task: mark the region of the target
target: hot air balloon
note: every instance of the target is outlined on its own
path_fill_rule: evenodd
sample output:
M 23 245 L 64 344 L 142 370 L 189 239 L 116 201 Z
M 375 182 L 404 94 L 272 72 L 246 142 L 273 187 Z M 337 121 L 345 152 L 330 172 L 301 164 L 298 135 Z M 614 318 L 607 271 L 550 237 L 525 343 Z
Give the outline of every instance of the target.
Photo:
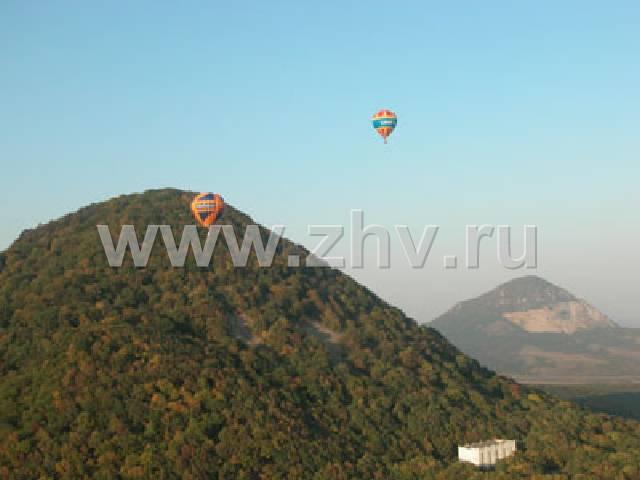
M 209 193 L 201 193 L 195 197 L 191 204 L 191 210 L 198 223 L 202 226 L 207 227 L 214 223 L 219 216 L 224 212 L 224 200 L 219 194 Z
M 397 124 L 397 116 L 393 112 L 389 110 L 383 109 L 374 114 L 372 118 L 373 127 L 377 131 L 379 135 L 383 137 L 385 145 L 387 142 L 387 137 L 392 133 L 395 128 Z

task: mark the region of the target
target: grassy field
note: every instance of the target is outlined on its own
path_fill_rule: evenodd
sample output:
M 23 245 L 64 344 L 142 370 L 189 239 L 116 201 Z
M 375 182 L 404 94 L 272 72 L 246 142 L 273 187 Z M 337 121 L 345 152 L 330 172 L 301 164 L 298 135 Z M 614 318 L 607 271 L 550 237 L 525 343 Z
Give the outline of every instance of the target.
M 602 384 L 580 385 L 537 384 L 535 386 L 550 393 L 559 397 L 573 401 L 583 406 L 596 411 L 640 420 L 640 384 Z

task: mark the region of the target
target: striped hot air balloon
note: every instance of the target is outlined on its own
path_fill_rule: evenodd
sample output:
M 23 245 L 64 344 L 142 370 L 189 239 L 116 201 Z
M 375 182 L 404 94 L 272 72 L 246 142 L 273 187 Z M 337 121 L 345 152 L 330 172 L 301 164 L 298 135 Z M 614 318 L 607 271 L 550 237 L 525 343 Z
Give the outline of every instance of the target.
M 191 209 L 194 216 L 198 223 L 202 226 L 207 227 L 214 223 L 219 216 L 224 212 L 224 200 L 219 194 L 209 193 L 201 193 L 195 197 L 191 204 Z
M 389 110 L 383 109 L 374 114 L 372 118 L 373 127 L 384 140 L 384 143 L 387 143 L 387 138 L 394 130 L 397 124 L 397 116 L 393 112 Z

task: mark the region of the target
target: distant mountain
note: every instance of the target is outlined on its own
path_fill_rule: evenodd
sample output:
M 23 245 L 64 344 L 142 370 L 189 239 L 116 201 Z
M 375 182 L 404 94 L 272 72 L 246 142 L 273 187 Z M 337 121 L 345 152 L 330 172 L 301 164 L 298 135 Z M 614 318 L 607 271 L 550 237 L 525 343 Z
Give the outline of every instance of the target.
M 584 301 L 577 298 L 567 291 L 537 276 L 525 276 L 508 282 L 477 298 L 456 305 L 451 312 L 457 314 L 447 319 L 447 327 L 456 322 L 468 327 L 468 317 L 472 317 L 475 310 L 482 309 L 495 312 L 497 316 L 491 327 L 495 329 L 502 323 L 507 330 L 513 325 L 525 331 L 535 333 L 563 333 L 572 334 L 578 331 L 599 328 L 614 328 L 618 326 L 605 315 Z M 433 326 L 445 326 L 439 319 Z M 476 324 L 483 320 L 478 319 Z
M 524 381 L 538 383 L 551 382 L 589 382 L 629 380 L 640 379 L 640 329 L 622 328 L 600 311 L 567 291 L 537 276 L 526 276 L 512 280 L 477 298 L 461 302 L 430 324 L 466 353 L 493 369 Z
M 224 240 L 215 248 L 211 265 L 202 269 L 191 256 L 183 269 L 171 267 L 161 240 L 157 238 L 147 268 L 135 268 L 128 253 L 123 269 L 108 266 L 95 225 L 106 224 L 116 236 L 123 224 L 134 224 L 140 236 L 148 224 L 170 224 L 177 238 L 185 224 L 193 224 L 189 208 L 192 193 L 167 189 L 120 197 L 88 207 L 23 234 L 0 258 L 0 479 L 303 479 L 307 480 L 378 479 L 408 480 L 517 478 L 637 478 L 640 462 L 640 423 L 598 415 L 489 371 L 459 351 L 434 330 L 419 325 L 341 272 L 327 268 L 289 268 L 289 254 L 306 256 L 307 252 L 286 240 L 280 244 L 273 267 L 261 268 L 253 254 L 246 269 L 234 267 Z M 496 437 L 517 439 L 519 453 L 488 475 L 456 461 L 457 444 Z M 219 221 L 233 226 L 241 239 L 252 219 L 230 206 Z

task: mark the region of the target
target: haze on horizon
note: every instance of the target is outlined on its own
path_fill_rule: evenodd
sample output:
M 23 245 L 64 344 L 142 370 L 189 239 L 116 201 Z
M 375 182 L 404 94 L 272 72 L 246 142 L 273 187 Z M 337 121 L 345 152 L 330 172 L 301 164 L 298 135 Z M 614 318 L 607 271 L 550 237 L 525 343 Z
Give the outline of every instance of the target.
M 295 2 L 202 5 L 191 1 L 173 5 L 148 2 L 97 4 L 62 2 L 38 5 L 12 1 L 0 4 L 0 106 L 2 173 L 0 184 L 0 251 L 8 247 L 21 231 L 111 196 L 165 186 L 222 192 L 226 200 L 264 225 L 285 224 L 287 236 L 311 248 L 317 240 L 307 235 L 308 224 L 348 224 L 351 208 L 364 209 L 366 224 L 407 224 L 418 238 L 424 225 L 439 224 L 441 229 L 426 269 L 410 269 L 394 239 L 391 269 L 376 269 L 369 250 L 367 269 L 346 271 L 421 322 L 430 320 L 461 300 L 478 295 L 515 276 L 537 274 L 587 300 L 620 324 L 640 327 L 640 224 L 637 217 L 640 205 L 640 65 L 635 61 L 640 45 L 640 5 L 636 2 L 541 2 L 513 5 L 468 4 L 464 8 L 432 2 L 408 2 L 403 7 L 361 2 L 305 5 Z M 489 241 L 479 270 L 444 270 L 442 256 L 464 254 L 464 229 L 467 224 L 512 225 L 516 256 L 525 223 L 539 226 L 538 269 L 509 271 L 498 265 Z M 382 107 L 398 113 L 398 127 L 385 147 L 370 125 L 370 115 Z M 348 242 L 343 240 L 335 254 L 348 254 Z

